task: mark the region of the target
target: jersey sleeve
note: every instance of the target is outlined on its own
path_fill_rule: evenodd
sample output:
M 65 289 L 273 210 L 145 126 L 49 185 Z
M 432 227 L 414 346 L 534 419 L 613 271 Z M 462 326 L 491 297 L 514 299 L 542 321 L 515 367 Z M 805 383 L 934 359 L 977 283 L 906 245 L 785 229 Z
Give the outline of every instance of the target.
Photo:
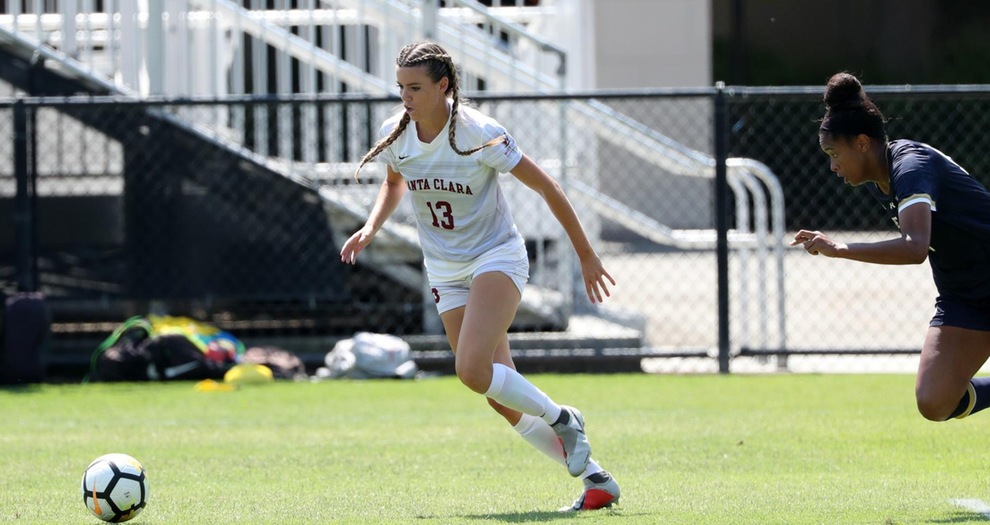
M 519 163 L 522 157 L 522 153 L 513 137 L 500 125 L 494 123 L 484 127 L 484 133 L 485 141 L 491 140 L 501 136 L 502 140 L 491 146 L 485 148 L 481 150 L 481 154 L 480 163 L 490 167 L 500 173 L 508 173 Z
M 898 212 L 912 205 L 923 203 L 927 204 L 931 209 L 935 211 L 938 194 L 938 178 L 934 167 L 928 155 L 924 151 L 906 151 L 895 159 L 892 168 L 892 179 L 898 202 Z

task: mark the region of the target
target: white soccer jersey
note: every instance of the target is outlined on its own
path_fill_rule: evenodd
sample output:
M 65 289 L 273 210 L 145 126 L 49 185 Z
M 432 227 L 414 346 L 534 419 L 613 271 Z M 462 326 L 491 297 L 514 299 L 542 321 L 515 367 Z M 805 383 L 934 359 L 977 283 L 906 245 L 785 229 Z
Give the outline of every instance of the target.
M 448 134 L 449 122 L 432 142 L 424 143 L 418 139 L 414 122 L 410 122 L 404 132 L 378 156 L 403 177 L 411 194 L 426 266 L 431 281 L 440 282 L 460 279 L 466 265 L 492 249 L 502 247 L 511 248 L 517 253 L 525 244 L 513 222 L 510 211 L 498 183 L 498 174 L 511 171 L 521 160 L 522 154 L 513 139 L 499 123 L 474 109 L 460 106 L 456 131 L 457 145 L 462 150 L 472 149 L 502 135 L 506 140 L 468 156 L 461 156 L 450 148 Z M 394 129 L 401 117 L 401 112 L 386 121 L 380 131 L 380 137 L 385 137 Z

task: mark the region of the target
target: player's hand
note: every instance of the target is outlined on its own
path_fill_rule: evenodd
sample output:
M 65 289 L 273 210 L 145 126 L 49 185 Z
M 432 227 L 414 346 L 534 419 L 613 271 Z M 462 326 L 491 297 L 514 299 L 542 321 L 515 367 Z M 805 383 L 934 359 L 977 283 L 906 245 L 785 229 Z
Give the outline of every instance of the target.
M 794 237 L 790 243 L 791 247 L 801 244 L 806 251 L 812 255 L 823 255 L 829 257 L 835 257 L 841 249 L 845 248 L 845 244 L 837 243 L 826 235 L 818 231 L 800 230 Z
M 341 250 L 340 254 L 342 262 L 350 264 L 356 264 L 357 255 L 373 240 L 375 234 L 372 229 L 368 227 L 364 227 L 356 232 L 346 241 Z
M 581 258 L 581 268 L 584 281 L 589 299 L 592 303 L 603 303 L 603 296 L 609 297 L 610 293 L 607 282 L 615 287 L 615 281 L 604 268 L 600 258 L 596 255 L 592 255 Z

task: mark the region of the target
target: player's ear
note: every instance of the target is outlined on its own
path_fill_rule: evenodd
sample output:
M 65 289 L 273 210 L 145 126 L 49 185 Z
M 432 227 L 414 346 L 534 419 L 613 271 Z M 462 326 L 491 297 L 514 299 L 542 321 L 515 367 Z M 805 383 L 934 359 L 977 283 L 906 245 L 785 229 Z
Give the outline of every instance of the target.
M 871 141 L 870 137 L 865 134 L 860 133 L 856 138 L 856 145 L 859 150 L 863 153 L 867 152 L 870 148 Z

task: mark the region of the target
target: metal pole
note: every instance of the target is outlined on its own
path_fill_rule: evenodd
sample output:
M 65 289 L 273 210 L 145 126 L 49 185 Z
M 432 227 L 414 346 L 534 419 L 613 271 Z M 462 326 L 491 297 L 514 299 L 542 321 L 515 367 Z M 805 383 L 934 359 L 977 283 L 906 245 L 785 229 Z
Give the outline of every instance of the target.
M 436 31 L 438 12 L 438 2 L 435 0 L 422 0 L 421 4 L 422 22 L 422 28 L 423 38 L 427 40 L 435 40 L 437 31 Z
M 14 170 L 16 181 L 16 191 L 13 218 L 15 237 L 16 282 L 18 291 L 37 291 L 37 280 L 34 249 L 35 227 L 32 192 L 31 174 L 29 166 L 29 132 L 27 108 L 23 101 L 18 100 L 14 106 Z
M 729 373 L 730 350 L 729 309 L 728 244 L 727 237 L 729 222 L 728 190 L 726 160 L 728 155 L 728 136 L 726 103 L 724 82 L 718 81 L 715 86 L 716 90 L 714 102 L 715 189 L 715 208 L 717 236 L 716 250 L 718 289 L 718 360 L 720 373 Z
M 165 12 L 163 0 L 148 0 L 146 44 L 144 50 L 144 57 L 147 68 L 149 87 L 148 93 L 152 95 L 165 95 L 164 66 L 163 55 L 165 51 L 165 35 L 163 26 L 164 22 L 163 17 Z

